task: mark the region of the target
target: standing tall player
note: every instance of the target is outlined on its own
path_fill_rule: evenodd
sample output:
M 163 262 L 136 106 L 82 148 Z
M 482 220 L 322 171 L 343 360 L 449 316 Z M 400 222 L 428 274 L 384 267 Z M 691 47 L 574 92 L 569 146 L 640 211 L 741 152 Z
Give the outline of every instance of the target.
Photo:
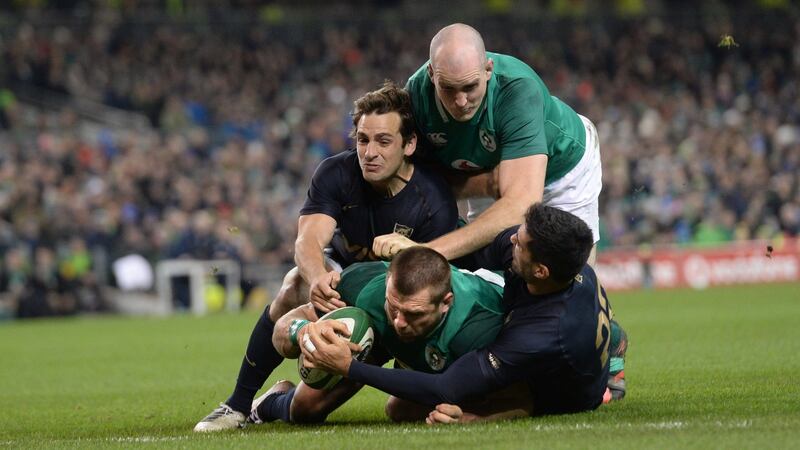
M 302 349 L 306 365 L 346 376 L 354 382 L 364 383 L 406 400 L 432 406 L 427 422 L 461 422 L 487 418 L 465 413 L 459 405 L 468 399 L 483 396 L 518 382 L 525 382 L 530 390 L 528 409 L 522 409 L 509 405 L 508 412 L 515 415 L 559 414 L 590 410 L 599 406 L 608 394 L 606 385 L 609 371 L 609 352 L 611 307 L 593 269 L 586 262 L 593 246 L 592 231 L 576 215 L 535 203 L 526 213 L 523 225 L 505 231 L 497 237 L 490 248 L 491 258 L 507 266 L 504 299 L 506 321 L 495 341 L 485 348 L 464 355 L 441 374 L 385 369 L 358 362 L 351 357 L 350 348 L 332 332 L 311 327 L 307 333 L 316 350 Z
M 196 425 L 194 430 L 202 432 L 237 428 L 244 424 L 256 393 L 283 359 L 271 344 L 275 321 L 288 311 L 312 298 L 340 298 L 335 289 L 339 281 L 341 269 L 354 262 L 375 259 L 371 251 L 374 236 L 390 233 L 399 233 L 424 243 L 455 229 L 458 219 L 457 208 L 451 190 L 439 176 L 412 164 L 410 158 L 416 148 L 417 141 L 409 96 L 406 91 L 389 82 L 381 88 L 356 100 L 353 120 L 356 149 L 326 159 L 318 167 L 312 179 L 306 202 L 300 213 L 295 251 L 296 267 L 285 276 L 282 288 L 271 305 L 266 308 L 252 331 L 233 392 L 229 398 Z

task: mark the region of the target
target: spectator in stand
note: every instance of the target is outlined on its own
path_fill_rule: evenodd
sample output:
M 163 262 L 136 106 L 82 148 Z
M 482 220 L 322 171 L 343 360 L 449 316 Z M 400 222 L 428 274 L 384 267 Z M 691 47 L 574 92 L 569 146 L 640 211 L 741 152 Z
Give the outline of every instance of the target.
M 95 13 L 77 20 L 67 9 L 49 12 L 40 23 L 33 15 L 17 14 L 0 26 L 0 196 L 1 246 L 20 246 L 31 256 L 37 247 L 63 248 L 75 235 L 113 255 L 133 246 L 153 262 L 168 255 L 183 227 L 174 223 L 177 214 L 190 217 L 202 210 L 215 223 L 229 224 L 240 232 L 215 234 L 247 262 L 291 262 L 297 215 L 313 168 L 332 152 L 345 148 L 351 100 L 385 78 L 399 79 L 413 72 L 439 24 L 409 36 L 402 21 L 368 21 L 356 27 L 326 23 L 298 32 L 287 24 L 231 23 L 223 10 L 200 5 L 215 14 L 201 27 L 188 27 L 166 15 L 156 22 L 138 20 L 135 5 L 124 13 L 98 6 Z M 679 243 L 713 240 L 768 238 L 800 234 L 800 91 L 800 22 L 796 9 L 774 14 L 740 9 L 726 13 L 727 22 L 701 15 L 679 22 L 653 16 L 634 20 L 604 18 L 587 27 L 554 27 L 541 18 L 509 31 L 507 19 L 487 17 L 475 24 L 495 51 L 515 55 L 536 69 L 554 94 L 595 121 L 601 142 L 604 188 L 600 197 L 601 249 L 608 246 Z M 153 130 L 136 131 L 97 127 L 69 109 L 42 110 L 22 101 L 16 89 L 23 87 L 51 90 L 140 112 L 149 118 Z M 718 47 L 719 35 L 743 28 L 752 31 L 732 49 Z

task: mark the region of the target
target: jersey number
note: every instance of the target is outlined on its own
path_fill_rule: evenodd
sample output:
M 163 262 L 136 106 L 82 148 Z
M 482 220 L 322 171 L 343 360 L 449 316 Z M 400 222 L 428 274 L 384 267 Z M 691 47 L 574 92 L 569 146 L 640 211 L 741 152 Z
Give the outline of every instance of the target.
M 596 341 L 596 349 L 601 350 L 600 357 L 601 368 L 605 366 L 608 360 L 609 356 L 608 350 L 611 336 L 610 335 L 610 324 L 608 304 L 607 298 L 601 288 L 599 280 L 597 280 L 598 291 L 597 295 L 600 306 L 600 312 L 598 313 L 598 317 Z

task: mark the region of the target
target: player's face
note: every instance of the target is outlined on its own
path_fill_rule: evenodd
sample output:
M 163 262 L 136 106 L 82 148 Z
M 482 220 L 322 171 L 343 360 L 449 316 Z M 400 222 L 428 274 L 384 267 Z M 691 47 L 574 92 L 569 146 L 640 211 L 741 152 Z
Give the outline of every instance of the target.
M 399 294 L 394 287 L 390 277 L 387 277 L 385 309 L 386 314 L 399 339 L 404 342 L 410 342 L 427 335 L 438 325 L 445 313 L 449 308 L 449 301 L 441 301 L 438 305 L 434 304 L 429 287 L 411 296 L 404 296 Z
M 356 135 L 357 153 L 364 180 L 374 184 L 386 184 L 406 166 L 405 157 L 413 154 L 416 142 L 413 138 L 405 146 L 400 132 L 401 118 L 399 114 L 395 112 L 384 114 L 367 114 L 362 116 L 357 125 Z
M 527 281 L 534 279 L 533 270 L 534 261 L 528 249 L 527 245 L 530 239 L 523 224 L 521 225 L 515 234 L 511 236 L 511 241 L 514 246 L 513 248 L 512 271 Z
M 445 65 L 429 68 L 432 80 L 435 86 L 436 94 L 447 111 L 456 121 L 463 122 L 471 120 L 479 109 L 487 90 L 487 85 L 493 69 L 493 63 L 490 59 L 485 62 L 479 61 L 473 64 L 466 64 L 457 66 Z

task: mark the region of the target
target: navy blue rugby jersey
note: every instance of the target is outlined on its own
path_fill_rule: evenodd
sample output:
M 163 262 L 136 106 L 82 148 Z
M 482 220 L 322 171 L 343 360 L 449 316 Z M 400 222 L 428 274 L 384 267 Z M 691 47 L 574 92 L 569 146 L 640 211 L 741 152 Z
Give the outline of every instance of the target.
M 497 338 L 485 351 L 485 357 L 480 359 L 482 372 L 502 385 L 525 380 L 530 387 L 535 414 L 567 413 L 593 409 L 601 404 L 608 378 L 609 366 L 608 344 L 610 339 L 610 305 L 593 269 L 587 264 L 566 290 L 545 295 L 531 295 L 523 279 L 509 270 L 505 276 L 504 307 L 507 312 L 505 324 Z
M 337 222 L 337 230 L 330 245 L 333 251 L 331 256 L 344 267 L 356 262 L 376 259 L 371 250 L 374 237 L 394 232 L 402 234 L 417 242 L 427 242 L 456 229 L 458 221 L 457 206 L 451 190 L 442 177 L 417 165 L 407 185 L 395 196 L 388 198 L 374 190 L 363 178 L 355 150 L 349 150 L 325 159 L 316 170 L 312 178 L 306 201 L 299 215 L 321 213 L 331 217 Z

